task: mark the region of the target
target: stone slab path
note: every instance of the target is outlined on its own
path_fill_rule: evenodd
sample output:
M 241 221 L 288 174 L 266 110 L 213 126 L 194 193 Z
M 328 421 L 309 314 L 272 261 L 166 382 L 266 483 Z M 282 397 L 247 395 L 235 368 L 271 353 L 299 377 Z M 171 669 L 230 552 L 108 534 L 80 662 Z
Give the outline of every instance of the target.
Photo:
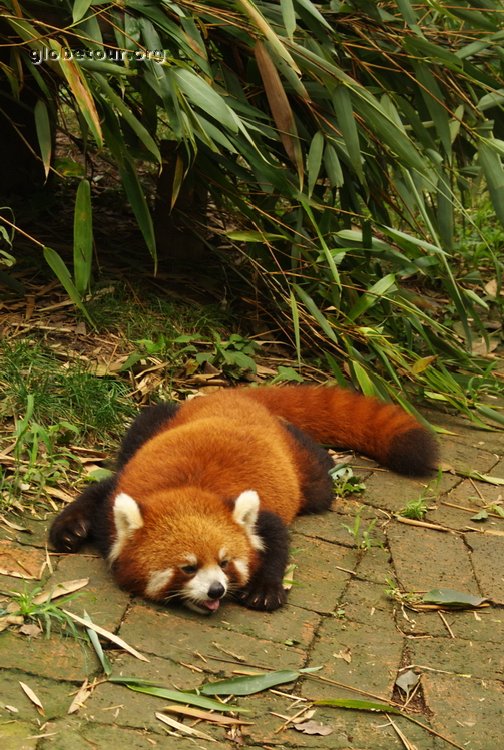
M 94 623 L 118 635 L 149 659 L 144 662 L 103 640 L 114 675 L 150 679 L 168 688 L 193 689 L 205 682 L 255 668 L 276 670 L 321 667 L 319 672 L 272 690 L 236 699 L 250 724 L 238 732 L 203 721 L 194 726 L 212 739 L 191 738 L 169 734 L 155 715 L 168 701 L 139 693 L 105 679 L 95 652 L 79 628 L 79 637 L 59 633 L 54 622 L 50 636 L 23 634 L 16 624 L 0 632 L 0 749 L 9 750 L 59 750 L 179 748 L 302 748 L 346 750 L 442 749 L 493 750 L 504 746 L 504 519 L 491 509 L 487 521 L 472 521 L 473 514 L 486 505 L 504 509 L 504 486 L 465 476 L 471 472 L 503 478 L 504 433 L 478 431 L 460 419 L 433 414 L 432 421 L 450 431 L 441 437 L 443 465 L 453 468 L 426 489 L 424 483 L 399 477 L 358 458 L 355 472 L 366 483 L 364 494 L 335 501 L 332 512 L 298 519 L 292 529 L 292 559 L 296 566 L 288 606 L 272 615 L 246 610 L 231 602 L 206 619 L 179 608 L 163 609 L 130 597 L 115 587 L 103 562 L 90 549 L 80 555 L 48 555 L 45 547 L 48 518 L 8 516 L 6 521 L 30 527 L 30 534 L 0 523 L 0 570 L 18 575 L 0 575 L 0 590 L 21 592 L 87 577 L 90 583 L 66 607 L 81 616 L 86 610 Z M 314 700 L 330 698 L 371 699 L 369 695 L 403 704 L 405 696 L 394 683 L 409 668 L 421 678 L 407 709 L 408 717 L 318 706 L 313 719 L 332 731 L 326 735 L 298 732 L 287 718 L 296 716 Z M 490 598 L 493 604 L 473 611 L 413 611 L 404 595 L 441 587 Z M 408 502 L 424 495 L 430 508 L 425 519 L 433 528 L 400 523 L 395 516 Z M 75 695 L 86 679 L 93 689 L 73 714 L 67 713 Z M 33 691 L 42 708 L 21 688 L 21 682 Z M 9 600 L 4 592 L 0 606 L 5 609 Z

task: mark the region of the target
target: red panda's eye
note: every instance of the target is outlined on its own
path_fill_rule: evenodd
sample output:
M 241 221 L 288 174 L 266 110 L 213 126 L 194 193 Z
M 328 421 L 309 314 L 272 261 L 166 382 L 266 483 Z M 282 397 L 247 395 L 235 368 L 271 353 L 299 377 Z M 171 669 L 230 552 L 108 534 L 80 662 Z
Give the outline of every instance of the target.
M 229 562 L 227 559 L 223 559 L 225 560 L 220 561 L 219 566 L 224 570 L 226 569 L 229 563 Z
M 191 575 L 197 572 L 198 569 L 196 565 L 185 565 L 180 567 L 180 570 L 184 573 L 188 575 Z

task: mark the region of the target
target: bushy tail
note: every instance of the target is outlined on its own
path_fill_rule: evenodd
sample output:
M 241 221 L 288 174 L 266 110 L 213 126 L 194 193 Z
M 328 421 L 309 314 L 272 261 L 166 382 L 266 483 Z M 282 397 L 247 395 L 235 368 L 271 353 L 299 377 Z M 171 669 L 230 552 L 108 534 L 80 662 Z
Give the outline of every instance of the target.
M 300 428 L 317 441 L 323 444 L 353 449 L 402 474 L 420 476 L 432 473 L 438 462 L 438 446 L 433 434 L 399 406 L 377 400 L 342 388 L 306 385 L 247 389 L 247 395 L 262 403 L 273 413 Z

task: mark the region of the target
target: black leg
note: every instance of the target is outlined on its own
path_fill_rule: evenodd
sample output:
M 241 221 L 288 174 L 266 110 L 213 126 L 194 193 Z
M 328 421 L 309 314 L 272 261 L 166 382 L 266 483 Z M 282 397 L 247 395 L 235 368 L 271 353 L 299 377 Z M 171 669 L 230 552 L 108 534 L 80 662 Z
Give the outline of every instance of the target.
M 56 550 L 66 552 L 76 552 L 85 542 L 93 541 L 104 555 L 108 546 L 108 538 L 107 527 L 108 519 L 104 511 L 105 501 L 114 489 L 116 477 L 114 476 L 96 483 L 90 484 L 78 498 L 63 509 L 54 521 L 50 529 L 49 536 L 50 541 Z
M 245 587 L 238 592 L 237 597 L 241 603 L 250 608 L 255 609 L 272 611 L 280 607 L 285 603 L 287 596 L 282 584 L 288 558 L 288 530 L 286 525 L 275 513 L 268 511 L 260 511 L 256 528 L 257 535 L 261 537 L 264 544 L 264 550 L 260 552 L 261 559 L 259 567 Z

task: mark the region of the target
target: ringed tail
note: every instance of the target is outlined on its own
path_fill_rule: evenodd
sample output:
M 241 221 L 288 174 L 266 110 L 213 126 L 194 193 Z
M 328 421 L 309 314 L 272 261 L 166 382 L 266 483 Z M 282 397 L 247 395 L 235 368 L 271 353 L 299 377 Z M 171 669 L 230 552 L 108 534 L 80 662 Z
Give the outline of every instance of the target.
M 414 476 L 425 476 L 433 473 L 437 467 L 438 457 L 438 446 L 434 435 L 401 407 L 339 387 L 308 385 L 250 388 L 244 393 L 266 406 L 271 412 L 300 428 L 318 442 L 326 445 L 349 448 L 376 460 L 381 464 L 399 473 Z

